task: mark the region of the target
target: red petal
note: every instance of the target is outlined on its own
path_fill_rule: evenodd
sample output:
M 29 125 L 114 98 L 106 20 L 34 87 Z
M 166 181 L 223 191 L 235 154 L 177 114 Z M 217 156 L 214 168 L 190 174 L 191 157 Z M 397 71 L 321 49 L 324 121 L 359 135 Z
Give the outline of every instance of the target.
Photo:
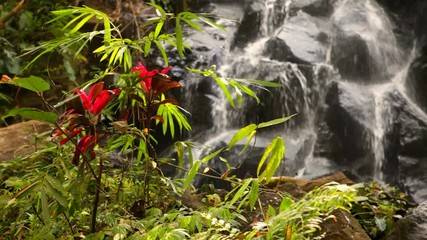
M 108 90 L 105 90 L 101 92 L 100 96 L 96 99 L 92 108 L 92 112 L 96 115 L 98 115 L 109 102 L 111 100 L 112 96 Z
M 91 109 L 92 104 L 91 103 L 90 99 L 89 98 L 84 91 L 83 91 L 79 89 L 80 90 L 76 90 L 76 91 L 79 95 L 83 104 L 84 108 L 87 110 Z
M 83 129 L 79 128 L 75 130 L 70 134 L 68 135 L 69 136 L 60 141 L 60 145 L 62 145 L 69 141 L 70 139 L 74 137 L 82 131 L 82 130 Z
M 92 86 L 91 91 L 90 89 L 89 97 L 88 95 L 89 100 L 93 102 L 99 95 L 102 91 L 104 86 L 104 82 L 100 82 Z
M 172 68 L 172 66 L 170 66 L 166 68 L 161 71 L 160 73 L 165 74 L 171 70 Z
M 147 71 L 147 70 L 144 65 L 143 66 L 141 62 L 138 62 L 138 67 L 134 67 L 132 68 L 132 72 L 141 72 L 141 74 L 145 74 Z

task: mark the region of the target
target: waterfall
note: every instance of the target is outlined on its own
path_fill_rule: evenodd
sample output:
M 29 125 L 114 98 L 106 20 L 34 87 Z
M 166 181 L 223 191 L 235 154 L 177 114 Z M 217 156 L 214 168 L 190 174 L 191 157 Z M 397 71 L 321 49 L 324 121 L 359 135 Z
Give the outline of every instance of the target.
M 410 188 L 415 185 L 406 175 L 406 170 L 418 155 L 409 151 L 424 141 L 424 130 L 427 137 L 427 118 L 425 112 L 416 105 L 407 89 L 408 72 L 416 56 L 417 47 L 413 38 L 407 36 L 406 41 L 412 41 L 413 49 L 406 49 L 399 43 L 397 27 L 383 8 L 374 0 L 251 0 L 246 2 L 243 16 L 239 20 L 242 24 L 235 27 L 229 48 L 225 50 L 218 71 L 221 76 L 272 81 L 283 84 L 281 88 L 272 89 L 268 92 L 255 90 L 262 102 L 259 106 L 254 100 L 245 99 L 242 109 L 232 109 L 217 86 L 211 84 L 205 96 L 209 99 L 212 124 L 202 131 L 208 132 L 208 137 L 201 139 L 203 145 L 226 145 L 233 133 L 244 126 L 298 113 L 297 117 L 282 125 L 262 132 L 254 147 L 266 147 L 268 137 L 283 136 L 286 145 L 285 174 L 309 178 L 317 177 L 339 170 L 347 170 L 362 178 L 397 184 Z M 399 165 L 404 160 L 406 165 Z

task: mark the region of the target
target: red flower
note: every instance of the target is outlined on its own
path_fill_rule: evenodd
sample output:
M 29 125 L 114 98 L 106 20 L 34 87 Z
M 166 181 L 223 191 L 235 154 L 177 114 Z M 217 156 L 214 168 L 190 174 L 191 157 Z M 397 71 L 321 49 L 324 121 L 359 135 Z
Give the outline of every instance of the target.
M 62 145 L 66 143 L 71 139 L 85 133 L 85 134 L 81 136 L 79 141 L 76 140 L 77 145 L 74 151 L 74 156 L 72 160 L 73 164 L 78 165 L 79 161 L 80 155 L 89 153 L 92 158 L 96 157 L 94 150 L 94 148 L 99 141 L 100 133 L 96 132 L 96 124 L 99 122 L 97 117 L 114 96 L 120 93 L 120 89 L 108 90 L 103 90 L 104 82 L 99 82 L 92 87 L 88 95 L 82 90 L 75 90 L 79 95 L 86 113 L 80 113 L 74 110 L 75 109 L 68 110 L 60 117 L 59 121 L 60 121 L 59 125 L 62 129 L 54 129 L 54 138 L 64 135 L 67 136 L 58 142 Z
M 150 71 L 148 71 L 144 65 L 143 66 L 141 62 L 138 62 L 138 67 L 133 67 L 132 71 L 135 72 L 139 72 L 139 73 L 138 77 L 143 79 L 140 83 L 141 87 L 147 92 L 147 91 L 152 89 L 152 80 L 155 75 L 161 73 L 161 74 L 165 74 L 171 70 L 169 69 L 173 68 L 170 66 L 166 68 L 159 72 L 157 69 Z
M 76 90 L 80 97 L 84 107 L 87 111 L 93 113 L 94 115 L 98 115 L 105 107 L 111 100 L 114 96 L 120 93 L 120 89 L 108 90 L 103 90 L 104 83 L 103 82 L 99 82 L 92 87 L 88 95 L 82 90 Z

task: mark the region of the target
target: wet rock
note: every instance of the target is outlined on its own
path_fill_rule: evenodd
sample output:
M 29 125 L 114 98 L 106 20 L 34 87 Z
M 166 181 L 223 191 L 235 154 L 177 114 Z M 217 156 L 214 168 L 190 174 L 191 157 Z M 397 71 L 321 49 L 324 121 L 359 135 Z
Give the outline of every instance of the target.
M 425 94 L 427 90 L 427 80 L 426 82 L 427 76 L 427 44 L 420 52 L 418 57 L 412 62 L 408 71 L 407 81 L 406 82 L 406 86 L 411 94 L 410 95 L 415 102 L 427 113 L 427 95 Z
M 360 81 L 368 81 L 372 78 L 373 69 L 371 69 L 372 64 L 368 46 L 359 35 L 352 35 L 338 34 L 335 38 L 334 44 L 332 48 L 331 57 L 332 62 L 338 69 L 343 78 L 355 80 Z
M 43 141 L 39 139 L 36 142 L 36 135 L 43 132 L 48 131 L 52 128 L 50 124 L 32 120 L 25 122 L 19 123 L 6 127 L 0 129 L 0 161 L 10 160 L 15 157 L 24 155 L 32 153 L 39 149 L 43 147 Z
M 350 213 L 346 211 L 341 209 L 337 209 L 330 214 L 336 217 L 328 219 L 320 224 L 321 228 L 321 233 L 325 234 L 321 239 L 328 240 L 369 240 L 371 239 L 366 233 L 362 227 L 359 223 Z
M 394 90 L 389 92 L 386 99 L 391 105 L 390 115 L 388 116 L 389 122 L 384 138 L 385 148 L 385 158 L 383 171 L 385 175 L 385 180 L 390 183 L 395 184 L 406 190 L 417 202 L 427 198 L 427 174 L 424 170 L 427 166 L 427 149 L 424 147 L 427 146 L 427 117 L 419 108 L 409 101 L 402 95 L 398 91 Z
M 339 2 L 331 18 L 333 25 L 333 31 L 331 61 L 339 70 L 343 77 L 350 80 L 367 83 L 388 81 L 393 74 L 401 67 L 402 56 L 392 30 L 392 25 L 383 9 L 375 1 L 368 1 L 351 0 Z
M 271 52 L 273 59 L 280 60 L 287 60 L 279 57 L 281 53 L 291 52 L 294 57 L 290 59 L 292 62 L 301 63 L 308 62 L 313 63 L 324 62 L 326 59 L 327 45 L 328 47 L 327 27 L 325 22 L 321 19 L 313 17 L 304 12 L 300 11 L 295 15 L 289 18 L 284 26 L 280 29 L 278 31 L 277 39 L 282 41 L 288 46 L 289 50 L 285 48 L 281 51 L 277 48 L 274 48 L 275 52 Z M 292 61 L 292 59 L 298 59 L 298 61 Z M 278 45 L 280 46 L 284 44 L 283 43 Z
M 411 214 L 403 218 L 396 223 L 393 231 L 389 235 L 386 240 L 427 240 L 427 202 L 422 202 L 419 206 L 415 208 Z
M 285 8 L 286 0 L 278 0 L 267 2 L 264 0 L 247 0 L 245 6 L 245 13 L 241 21 L 241 23 L 234 40 L 233 45 L 241 48 L 245 47 L 249 43 L 254 41 L 260 37 L 265 37 L 272 33 L 277 28 L 282 25 L 286 15 Z
M 371 174 L 373 170 L 373 157 L 370 143 L 373 136 L 372 129 L 372 122 L 374 110 L 372 96 L 348 83 L 344 83 L 332 82 L 329 86 L 326 96 L 326 107 L 324 111 L 324 122 L 327 124 L 322 124 L 318 132 L 318 141 L 315 148 L 315 153 L 319 154 L 319 157 L 325 157 L 331 159 L 338 165 L 346 169 L 352 170 L 354 173 L 366 176 Z
M 290 7 L 292 11 L 295 11 L 301 9 L 305 12 L 313 16 L 329 17 L 333 12 L 336 0 L 301 0 L 297 1 L 292 1 L 292 2 Z

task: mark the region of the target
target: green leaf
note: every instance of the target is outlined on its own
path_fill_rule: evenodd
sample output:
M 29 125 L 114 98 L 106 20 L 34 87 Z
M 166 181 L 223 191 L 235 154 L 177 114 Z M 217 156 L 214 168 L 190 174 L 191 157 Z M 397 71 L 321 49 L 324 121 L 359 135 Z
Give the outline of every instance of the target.
M 176 44 L 178 53 L 181 58 L 184 56 L 183 51 L 183 37 L 182 30 L 179 18 L 176 18 L 176 25 L 175 29 L 176 37 Z
M 209 25 L 222 30 L 226 32 L 228 31 L 222 26 L 207 18 L 203 17 L 199 17 L 199 19 Z
M 292 199 L 288 198 L 289 197 L 284 197 L 281 202 L 279 210 L 281 212 L 283 212 L 291 208 L 291 207 L 293 203 Z
M 381 232 L 384 232 L 386 230 L 387 226 L 385 218 L 381 218 L 375 217 L 375 223 L 378 228 Z
M 68 202 L 66 198 L 63 193 L 65 193 L 62 191 L 65 191 L 62 186 L 62 185 L 52 178 L 47 175 L 46 174 L 45 181 L 44 180 L 43 183 L 46 190 L 51 196 L 56 201 L 65 208 L 67 209 L 68 207 Z
M 201 160 L 203 162 L 201 163 L 205 163 L 207 162 L 218 155 L 218 154 L 222 152 L 224 148 L 222 148 L 218 150 L 205 157 Z
M 183 190 L 185 193 L 186 188 L 190 185 L 199 169 L 201 164 L 201 162 L 200 160 L 196 160 L 194 163 L 187 176 L 185 179 L 185 181 L 183 186 Z
M 166 67 L 167 66 L 169 65 L 168 58 L 167 54 L 164 48 L 160 42 L 156 40 L 154 40 L 154 42 L 161 53 L 163 57 Z
M 48 200 L 45 189 L 43 188 L 42 187 L 40 192 L 41 194 L 41 208 L 42 210 L 41 215 L 43 220 L 45 224 L 49 223 L 51 218 L 50 217 L 49 211 Z
M 274 139 L 266 149 L 258 165 L 257 172 L 258 177 L 261 181 L 263 180 L 270 181 L 271 177 L 273 176 L 284 156 L 285 148 L 283 139 L 279 137 L 278 137 Z M 268 162 L 264 171 L 260 175 L 259 172 L 267 159 L 268 157 Z
M 37 181 L 33 183 L 28 185 L 21 190 L 16 194 L 13 197 L 8 203 L 9 204 L 13 203 L 16 199 L 21 199 L 25 197 L 26 196 L 32 195 L 33 193 L 38 191 L 40 185 L 40 181 Z
M 297 115 L 298 114 L 294 114 L 292 115 L 291 115 L 287 117 L 275 119 L 267 122 L 260 123 L 258 126 L 258 128 L 262 128 L 271 126 L 280 124 L 287 121 L 291 118 Z
M 89 14 L 87 17 L 82 20 L 69 32 L 70 34 L 76 32 L 88 21 L 95 16 L 93 15 L 95 14 Z
M 259 191 L 259 181 L 257 180 L 253 180 L 251 185 L 251 189 L 249 195 L 249 202 L 251 212 L 253 210 L 257 199 L 258 199 Z
M 202 31 L 202 28 L 199 26 L 194 22 L 188 19 L 184 18 L 181 19 L 184 21 L 193 28 L 198 31 Z
M 4 120 L 9 117 L 14 117 L 18 115 L 25 119 L 29 119 L 47 122 L 50 123 L 55 123 L 59 116 L 57 114 L 50 112 L 44 112 L 40 110 L 33 108 L 16 108 L 18 109 L 14 109 L 10 110 L 4 117 L 3 115 L 1 119 Z
M 46 81 L 39 77 L 33 76 L 29 76 L 31 77 L 19 78 L 18 78 L 13 81 L 8 84 L 10 84 L 27 89 L 28 90 L 38 93 L 43 92 L 50 89 L 50 84 Z
M 164 21 L 162 20 L 160 20 L 157 24 L 154 34 L 154 39 L 157 39 L 159 35 L 164 24 Z
M 235 203 L 240 199 L 246 195 L 246 191 L 248 187 L 252 180 L 250 179 L 245 179 L 241 185 L 239 189 L 236 193 L 233 198 L 229 203 L 228 201 L 228 205 L 231 206 Z
M 269 81 L 260 80 L 250 79 L 233 79 L 240 82 L 249 83 L 255 85 L 267 87 L 282 87 L 283 85 L 281 84 Z
M 248 137 L 244 147 L 240 152 L 239 154 L 243 153 L 247 148 L 249 145 L 252 139 L 255 135 L 257 132 L 258 131 L 254 130 L 250 133 L 249 137 Z
M 229 150 L 238 142 L 250 135 L 255 129 L 256 131 L 257 125 L 255 124 L 251 124 L 245 127 L 240 129 L 233 137 L 230 142 L 228 148 L 227 146 L 227 150 Z
M 166 16 L 166 13 L 163 8 L 158 5 L 157 5 L 153 3 L 147 2 L 146 4 L 151 6 L 155 8 L 160 12 L 161 16 Z
M 214 79 L 220 87 L 225 95 L 229 103 L 234 107 L 235 107 L 235 105 L 232 97 L 225 83 L 227 83 L 227 80 L 223 78 L 215 77 L 214 78 Z

